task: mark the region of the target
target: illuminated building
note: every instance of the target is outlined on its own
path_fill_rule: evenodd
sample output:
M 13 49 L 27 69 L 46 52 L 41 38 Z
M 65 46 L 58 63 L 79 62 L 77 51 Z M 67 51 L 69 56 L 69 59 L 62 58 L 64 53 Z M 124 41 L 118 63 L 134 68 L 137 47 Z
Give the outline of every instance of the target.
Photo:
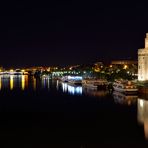
M 121 68 L 125 70 L 130 70 L 130 73 L 133 75 L 137 76 L 137 72 L 138 74 L 137 69 L 138 61 L 132 60 L 114 60 L 116 61 L 112 61 L 110 67 L 111 68 L 117 68 L 121 69 Z
M 131 60 L 114 60 L 116 61 L 112 61 L 111 64 L 112 65 L 128 65 L 137 64 L 137 61 Z
M 145 43 L 145 48 L 141 49 L 138 50 L 138 79 L 139 81 L 143 81 L 148 80 L 148 33 L 146 34 Z

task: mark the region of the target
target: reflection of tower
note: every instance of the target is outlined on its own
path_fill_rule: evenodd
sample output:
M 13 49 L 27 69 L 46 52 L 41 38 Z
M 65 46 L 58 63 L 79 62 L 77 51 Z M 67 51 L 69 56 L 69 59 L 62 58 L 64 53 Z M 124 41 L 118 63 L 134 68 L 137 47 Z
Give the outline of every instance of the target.
M 148 33 L 146 34 L 145 43 L 145 48 L 141 49 L 138 50 L 138 80 L 143 81 L 148 80 Z
M 148 139 L 148 100 L 138 99 L 137 108 L 138 106 L 137 110 L 137 114 L 138 122 L 143 125 L 144 125 L 145 138 Z

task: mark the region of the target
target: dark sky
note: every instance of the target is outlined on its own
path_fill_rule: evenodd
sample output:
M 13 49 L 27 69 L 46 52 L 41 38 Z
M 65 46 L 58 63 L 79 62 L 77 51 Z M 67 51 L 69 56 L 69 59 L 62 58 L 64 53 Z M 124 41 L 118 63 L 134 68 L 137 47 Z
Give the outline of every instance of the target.
M 17 1 L 5 2 L 0 4 L 0 48 L 1 52 L 0 57 L 0 64 L 5 67 L 16 66 L 14 67 L 24 66 L 43 65 L 47 66 L 54 65 L 64 65 L 84 63 L 99 61 L 101 60 L 124 59 L 128 58 L 137 59 L 137 49 L 144 47 L 144 41 L 145 33 L 148 32 L 148 13 L 147 4 L 140 2 L 129 3 L 119 1 L 119 2 L 110 1 L 110 2 L 104 0 L 96 2 L 90 1 L 89 2 L 73 0 L 69 2 L 69 0 L 65 1 L 59 0 L 60 1 L 55 0 L 54 2 L 48 3 L 33 1 L 35 2 L 27 1 Z

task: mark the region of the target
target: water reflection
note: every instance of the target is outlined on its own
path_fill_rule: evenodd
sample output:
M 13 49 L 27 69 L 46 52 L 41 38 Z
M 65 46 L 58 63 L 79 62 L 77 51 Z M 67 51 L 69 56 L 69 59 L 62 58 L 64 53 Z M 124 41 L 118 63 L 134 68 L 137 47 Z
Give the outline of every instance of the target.
M 36 88 L 36 78 L 33 77 L 33 89 L 35 92 Z
M 21 79 L 22 83 L 21 82 L 22 85 L 22 90 L 26 89 L 25 88 L 25 77 L 26 76 L 22 75 L 22 81 Z
M 114 102 L 116 103 L 128 105 L 132 105 L 132 104 L 136 103 L 136 102 L 138 98 L 138 96 L 136 95 L 126 95 L 122 93 L 114 91 L 113 94 Z
M 0 78 L 0 91 L 2 88 L 2 84 L 1 75 Z
M 28 85 L 28 76 L 26 75 L 1 75 L 0 78 L 0 90 L 5 89 L 15 90 L 13 89 L 16 88 L 21 88 L 23 90 L 26 88 L 24 87 Z
M 63 92 L 67 92 L 67 90 L 68 84 L 66 83 L 62 83 L 62 88 Z
M 42 77 L 41 80 L 43 90 L 44 89 L 48 89 L 49 91 L 50 87 L 50 78 L 48 77 Z
M 13 78 L 15 76 L 11 75 L 10 76 L 10 90 L 14 90 L 13 89 L 14 84 L 12 83 L 14 83 Z
M 69 94 L 76 95 L 82 95 L 82 86 L 73 86 L 66 83 L 62 83 L 62 88 L 63 92 L 68 92 Z
M 56 85 L 57 90 L 59 90 L 59 80 L 57 80 Z
M 104 97 L 109 94 L 109 91 L 103 90 L 97 90 L 84 88 L 83 89 L 84 94 L 91 96 L 98 97 Z
M 145 99 L 138 98 L 137 109 L 137 116 L 138 122 L 144 126 L 144 129 L 145 137 L 148 141 L 148 100 L 143 100 Z

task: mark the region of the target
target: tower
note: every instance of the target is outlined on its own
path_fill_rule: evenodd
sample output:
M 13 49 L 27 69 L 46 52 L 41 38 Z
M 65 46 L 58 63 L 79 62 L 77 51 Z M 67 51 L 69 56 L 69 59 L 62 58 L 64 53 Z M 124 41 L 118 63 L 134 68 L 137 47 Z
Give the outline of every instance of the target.
M 140 81 L 144 81 L 148 80 L 148 33 L 146 33 L 145 44 L 145 48 L 141 49 L 138 49 L 138 80 Z

